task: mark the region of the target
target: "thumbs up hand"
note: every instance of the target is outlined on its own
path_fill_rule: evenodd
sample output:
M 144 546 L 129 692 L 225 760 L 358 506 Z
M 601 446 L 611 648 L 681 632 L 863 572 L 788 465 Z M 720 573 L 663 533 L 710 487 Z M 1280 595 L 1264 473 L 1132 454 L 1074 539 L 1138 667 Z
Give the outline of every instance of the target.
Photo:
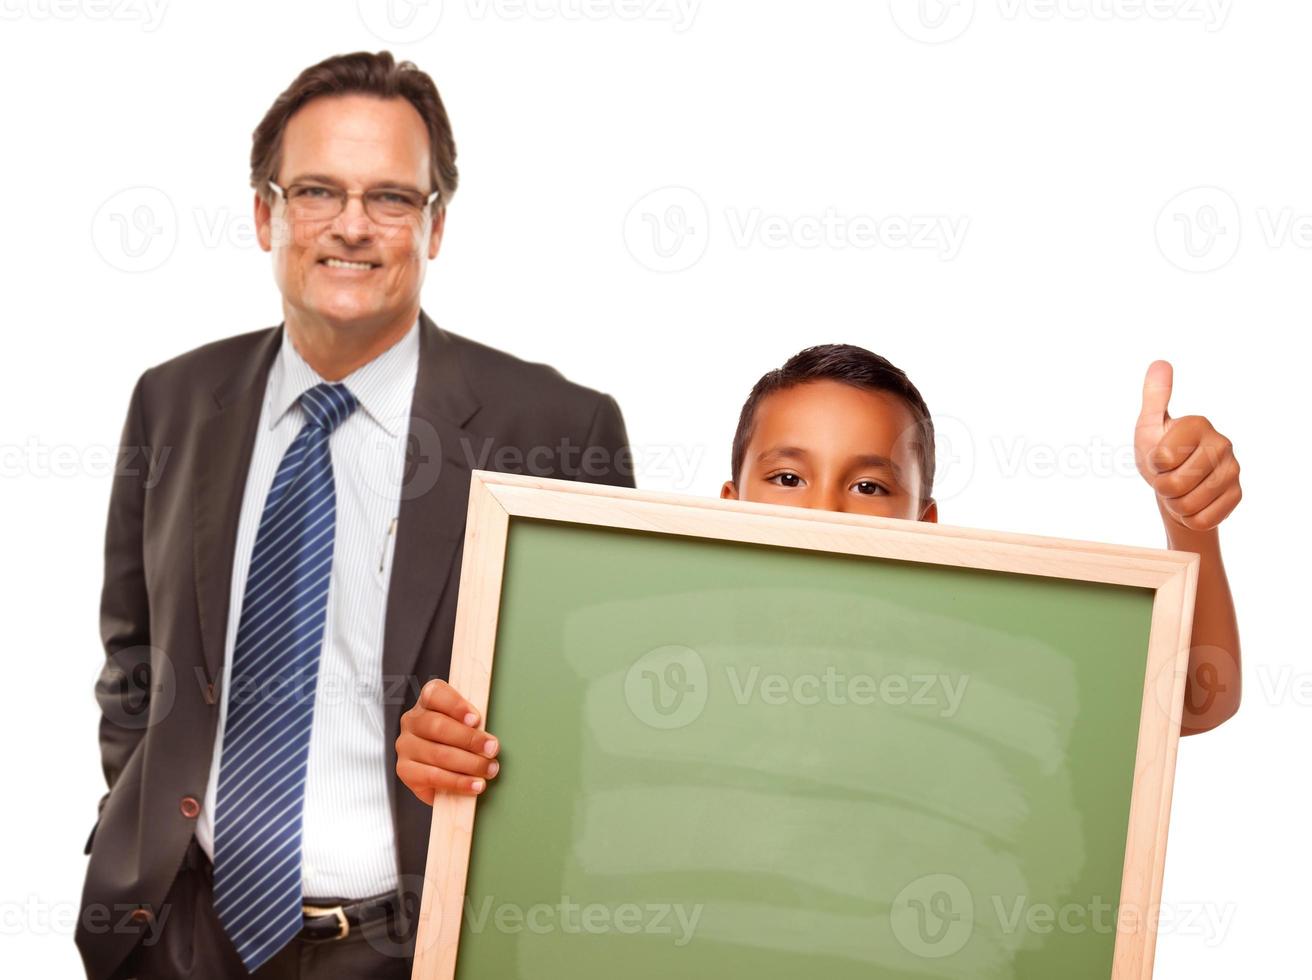
M 1159 359 L 1149 366 L 1144 382 L 1142 405 L 1135 432 L 1135 460 L 1139 472 L 1154 490 L 1163 515 L 1193 531 L 1209 531 L 1217 527 L 1239 503 L 1242 493 L 1239 482 L 1240 467 L 1234 456 L 1231 441 L 1219 433 L 1204 416 L 1170 417 L 1168 407 L 1173 381 L 1173 368 L 1169 362 Z

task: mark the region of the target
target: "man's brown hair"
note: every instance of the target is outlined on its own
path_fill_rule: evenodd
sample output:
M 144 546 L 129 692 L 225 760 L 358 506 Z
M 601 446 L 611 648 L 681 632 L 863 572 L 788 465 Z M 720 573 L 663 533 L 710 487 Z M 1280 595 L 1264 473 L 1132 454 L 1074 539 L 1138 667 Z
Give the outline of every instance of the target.
M 281 162 L 282 136 L 287 122 L 298 109 L 314 98 L 357 93 L 387 98 L 400 97 L 407 99 L 419 113 L 427 128 L 430 147 L 430 177 L 432 188 L 440 192 L 433 206 L 435 212 L 444 208 L 456 191 L 458 180 L 455 145 L 448 117 L 437 89 L 431 77 L 409 61 L 396 62 L 389 51 L 359 52 L 334 56 L 303 70 L 286 90 L 276 99 L 254 131 L 250 162 L 252 187 L 266 200 L 271 199 L 267 181 L 274 179 Z

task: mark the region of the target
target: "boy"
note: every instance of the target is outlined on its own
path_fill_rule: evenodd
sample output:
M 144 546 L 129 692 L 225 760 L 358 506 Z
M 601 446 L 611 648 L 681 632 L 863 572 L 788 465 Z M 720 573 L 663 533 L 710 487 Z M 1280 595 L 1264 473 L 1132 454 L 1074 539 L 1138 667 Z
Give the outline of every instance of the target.
M 937 505 L 932 496 L 935 454 L 933 424 L 922 396 L 904 373 L 881 356 L 852 345 L 826 345 L 805 349 L 759 380 L 742 409 L 732 449 L 732 478 L 722 486 L 721 497 L 923 521 L 938 521 Z M 1168 361 L 1156 361 L 1148 368 L 1135 435 L 1135 457 L 1140 473 L 1154 490 L 1170 548 L 1199 553 L 1200 566 L 1181 734 L 1194 734 L 1215 727 L 1236 712 L 1240 694 L 1238 628 L 1215 529 L 1242 497 L 1230 442 L 1199 415 L 1173 419 L 1166 413 L 1174 374 Z M 435 679 L 426 684 L 417 703 L 402 717 L 396 774 L 418 797 L 431 804 L 436 792 L 481 793 L 499 770 L 497 739 L 477 729 L 478 712 L 445 682 Z

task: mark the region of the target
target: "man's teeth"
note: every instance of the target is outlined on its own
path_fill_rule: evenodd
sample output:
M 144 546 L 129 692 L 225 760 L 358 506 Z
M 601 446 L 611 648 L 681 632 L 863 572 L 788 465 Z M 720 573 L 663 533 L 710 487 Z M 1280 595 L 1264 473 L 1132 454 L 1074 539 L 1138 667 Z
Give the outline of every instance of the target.
M 367 270 L 372 268 L 372 264 L 367 262 L 353 262 L 332 258 L 328 258 L 324 260 L 324 264 L 334 268 Z

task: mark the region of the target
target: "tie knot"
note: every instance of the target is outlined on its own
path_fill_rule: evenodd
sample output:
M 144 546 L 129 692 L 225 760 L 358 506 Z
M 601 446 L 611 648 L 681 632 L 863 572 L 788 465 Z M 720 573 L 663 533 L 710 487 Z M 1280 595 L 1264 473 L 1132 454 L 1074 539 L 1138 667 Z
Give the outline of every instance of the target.
M 331 434 L 338 425 L 347 418 L 358 405 L 358 401 L 346 386 L 338 383 L 322 383 L 302 393 L 299 402 L 313 424 Z

